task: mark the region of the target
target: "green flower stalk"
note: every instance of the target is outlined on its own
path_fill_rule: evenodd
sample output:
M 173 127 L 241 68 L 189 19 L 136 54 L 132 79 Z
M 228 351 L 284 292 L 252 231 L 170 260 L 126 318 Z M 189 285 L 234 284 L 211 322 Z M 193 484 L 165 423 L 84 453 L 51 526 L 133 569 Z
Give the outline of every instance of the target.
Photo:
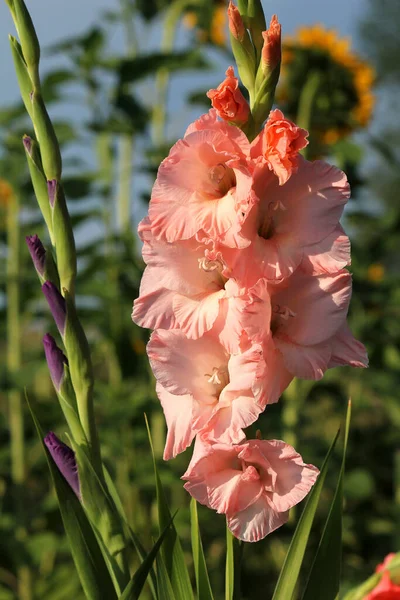
M 35 192 L 56 251 L 56 265 L 52 260 L 52 254 L 46 251 L 37 236 L 28 237 L 27 242 L 38 276 L 43 284 L 42 288 L 65 347 L 66 355 L 58 348 L 54 339 L 46 335 L 44 341 L 45 352 L 52 381 L 71 433 L 71 443 L 77 455 L 77 464 L 84 478 L 82 486 L 82 504 L 96 535 L 118 595 L 122 593 L 130 579 L 125 525 L 118 512 L 106 486 L 94 413 L 93 397 L 94 379 L 89 345 L 78 317 L 74 301 L 77 262 L 74 237 L 61 181 L 62 164 L 59 144 L 42 98 L 39 73 L 40 48 L 32 22 L 23 0 L 7 0 L 20 38 L 20 43 L 11 37 L 11 45 L 22 97 L 33 124 L 37 141 L 25 136 L 23 141 Z

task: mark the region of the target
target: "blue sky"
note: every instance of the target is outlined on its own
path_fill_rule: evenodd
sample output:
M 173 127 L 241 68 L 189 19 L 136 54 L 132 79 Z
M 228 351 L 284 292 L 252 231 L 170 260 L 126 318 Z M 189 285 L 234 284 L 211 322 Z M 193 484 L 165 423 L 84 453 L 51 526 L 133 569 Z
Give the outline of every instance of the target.
M 333 2 L 326 0 L 265 0 L 264 5 L 266 15 L 278 14 L 279 19 L 282 24 L 284 33 L 292 33 L 298 25 L 320 22 L 329 27 L 334 27 L 343 35 L 351 35 L 355 47 L 357 47 L 357 25 L 366 10 L 366 0 L 337 0 Z M 25 0 L 32 15 L 42 48 L 52 44 L 63 38 L 75 35 L 86 30 L 88 26 L 96 22 L 101 11 L 112 9 L 117 6 L 117 0 L 49 0 Z M 0 105 L 8 104 L 19 96 L 8 45 L 8 33 L 14 34 L 14 28 L 5 2 L 0 2 L 0 78 L 1 84 Z M 123 44 L 122 40 L 117 34 L 112 41 L 116 49 L 122 48 Z M 47 66 L 54 64 L 50 57 L 45 57 L 42 62 L 42 70 L 45 71 Z

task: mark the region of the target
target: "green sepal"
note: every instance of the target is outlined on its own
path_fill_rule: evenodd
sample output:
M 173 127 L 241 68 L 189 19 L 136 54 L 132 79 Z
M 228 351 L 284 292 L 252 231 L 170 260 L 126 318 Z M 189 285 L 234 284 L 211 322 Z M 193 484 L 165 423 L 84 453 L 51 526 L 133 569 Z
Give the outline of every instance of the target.
M 267 30 L 263 8 L 260 0 L 248 0 L 248 5 L 246 15 L 246 25 L 250 31 L 251 37 L 255 50 L 256 50 L 257 64 L 259 64 L 261 59 L 261 54 L 264 43 L 262 32 Z
M 189 574 L 185 561 L 184 554 L 175 526 L 172 524 L 168 529 L 161 551 L 164 562 L 176 600 L 194 600 L 194 597 Z M 156 484 L 158 516 L 160 532 L 165 528 L 170 521 L 171 517 L 163 488 L 158 472 L 150 430 L 148 422 L 146 417 L 146 423 L 152 455 Z
M 237 66 L 239 76 L 243 84 L 248 90 L 250 97 L 250 106 L 252 106 L 252 100 L 254 97 L 255 77 L 256 71 L 256 61 L 254 48 L 247 30 L 246 30 L 242 41 L 236 39 L 230 32 L 230 40 L 232 49 Z
M 57 256 L 57 264 L 61 289 L 67 289 L 73 298 L 75 291 L 75 283 L 77 271 L 77 263 L 75 243 L 72 226 L 66 203 L 65 197 L 62 185 L 57 180 L 56 185 L 53 207 L 50 206 L 52 217 L 52 224 Z
M 26 64 L 23 57 L 21 46 L 16 38 L 10 35 L 8 36 L 16 74 L 21 95 L 24 105 L 31 119 L 33 114 L 31 100 L 30 96 L 32 92 L 33 88 Z
M 43 441 L 44 437 L 39 423 L 27 398 L 27 402 L 40 440 L 44 450 L 57 496 L 62 519 L 76 569 L 87 600 L 116 600 L 117 596 L 105 562 L 94 532 L 77 497 L 58 469 L 50 455 Z
M 25 144 L 24 145 L 26 155 L 32 183 L 35 195 L 47 227 L 52 245 L 55 246 L 53 231 L 51 207 L 49 202 L 47 184 L 43 169 L 42 163 L 40 155 L 39 147 L 36 141 L 30 138 L 30 149 L 28 150 Z M 24 135 L 24 139 L 30 137 Z
M 257 127 L 261 127 L 262 123 L 267 119 L 274 103 L 275 91 L 279 79 L 280 71 L 280 64 L 273 69 L 271 73 L 265 74 L 263 73 L 261 63 L 260 64 L 257 72 L 256 83 L 256 94 L 254 103 L 251 108 L 253 117 Z
M 79 419 L 75 394 L 70 377 L 69 368 L 67 364 L 64 364 L 64 373 L 61 381 L 59 390 L 56 389 L 56 391 L 60 405 L 68 425 L 73 438 L 77 444 L 88 447 L 88 442 Z
M 38 71 L 40 56 L 40 47 L 36 32 L 30 15 L 23 0 L 13 0 L 14 9 L 15 13 L 16 25 L 22 48 L 23 55 L 30 72 L 30 77 L 35 87 L 38 80 Z
M 237 5 L 240 13 L 242 17 L 246 17 L 247 16 L 248 4 L 249 3 L 248 0 L 238 0 Z
M 60 180 L 62 169 L 62 163 L 59 145 L 53 126 L 44 103 L 40 92 L 36 90 L 31 95 L 31 117 L 39 143 L 44 173 L 47 180 Z
M 121 594 L 129 582 L 130 577 L 127 556 L 127 541 L 124 534 L 124 524 L 108 490 L 104 480 L 99 477 L 92 465 L 87 450 L 71 439 L 71 443 L 75 454 L 78 467 L 82 504 L 95 532 L 117 592 Z

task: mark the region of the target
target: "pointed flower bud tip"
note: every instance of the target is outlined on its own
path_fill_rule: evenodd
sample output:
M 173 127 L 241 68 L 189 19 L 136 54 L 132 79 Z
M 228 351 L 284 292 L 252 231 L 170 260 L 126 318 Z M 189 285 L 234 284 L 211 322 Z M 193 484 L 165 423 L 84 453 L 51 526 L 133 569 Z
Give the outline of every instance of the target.
M 44 439 L 44 442 L 55 464 L 78 498 L 80 498 L 80 488 L 77 465 L 75 457 L 75 454 L 72 449 L 62 442 L 53 432 L 49 432 Z
M 228 8 L 228 17 L 230 33 L 231 33 L 233 37 L 239 41 L 243 41 L 245 34 L 245 28 L 244 23 L 238 8 L 230 1 Z
M 57 191 L 57 187 L 58 185 L 57 180 L 53 179 L 54 180 L 47 181 L 47 185 L 48 191 L 49 201 L 52 208 L 54 207 L 55 200 Z
M 262 33 L 264 39 L 264 43 L 262 51 L 262 59 L 261 59 L 263 71 L 273 71 L 281 61 L 281 26 L 276 15 L 273 15 L 271 19 L 269 27 L 266 31 Z
M 34 266 L 40 277 L 44 277 L 45 265 L 46 251 L 42 243 L 37 235 L 28 236 L 25 238 Z
M 31 139 L 28 135 L 24 135 L 23 138 L 23 144 L 26 152 L 31 156 L 32 144 L 32 137 Z
M 46 359 L 53 384 L 57 392 L 59 392 L 64 375 L 64 364 L 69 364 L 66 357 L 56 343 L 54 339 L 50 334 L 46 334 L 43 339 L 43 342 Z
M 54 320 L 61 335 L 63 336 L 65 331 L 66 317 L 66 304 L 65 300 L 55 285 L 49 281 L 47 281 L 42 285 L 42 290 L 46 298 L 53 316 Z

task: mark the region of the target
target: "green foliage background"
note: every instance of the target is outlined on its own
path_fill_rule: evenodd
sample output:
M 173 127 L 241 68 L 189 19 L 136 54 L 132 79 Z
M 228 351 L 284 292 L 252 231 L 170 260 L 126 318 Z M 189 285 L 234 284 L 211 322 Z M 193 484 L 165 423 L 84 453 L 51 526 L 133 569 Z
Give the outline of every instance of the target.
M 222 72 L 213 71 L 212 57 L 219 55 L 228 63 L 229 54 L 225 47 L 199 43 L 195 29 L 185 50 L 174 49 L 175 32 L 180 22 L 183 2 L 124 2 L 99 18 L 99 24 L 80 37 L 63 41 L 49 51 L 69 58 L 68 66 L 45 74 L 42 91 L 51 112 L 67 100 L 71 105 L 67 120 L 54 120 L 65 159 L 64 185 L 78 240 L 79 262 L 78 303 L 93 353 L 96 376 L 96 411 L 104 456 L 124 502 L 131 525 L 149 543 L 157 535 L 154 478 L 143 413 L 149 417 L 156 456 L 161 459 L 165 436 L 165 426 L 145 352 L 148 333 L 136 327 L 130 319 L 132 300 L 137 296 L 143 266 L 136 230 L 137 221 L 143 216 L 158 164 L 176 140 L 166 137 L 166 124 L 174 115 L 166 92 L 174 93 L 174 76 L 208 70 L 213 81 L 222 78 Z M 297 381 L 278 405 L 270 407 L 257 425 L 267 438 L 282 438 L 295 445 L 306 461 L 320 466 L 344 414 L 348 396 L 353 398 L 353 412 L 345 485 L 344 556 L 343 591 L 366 578 L 388 552 L 400 550 L 400 458 L 399 447 L 400 405 L 397 393 L 400 382 L 400 287 L 398 261 L 400 252 L 399 149 L 400 129 L 390 99 L 399 91 L 400 77 L 397 38 L 400 22 L 397 0 L 369 0 L 369 15 L 361 27 L 367 55 L 377 70 L 379 98 L 389 106 L 386 127 L 364 132 L 345 146 L 332 147 L 332 160 L 349 165 L 355 189 L 344 223 L 352 238 L 354 290 L 350 319 L 355 335 L 367 345 L 370 357 L 370 370 L 334 369 L 320 383 Z M 15 198 L 0 202 L 0 409 L 0 600 L 20 599 L 62 600 L 83 598 L 63 530 L 54 492 L 50 485 L 45 459 L 23 399 L 25 388 L 44 428 L 63 435 L 62 416 L 48 376 L 41 341 L 46 330 L 55 333 L 22 237 L 36 232 L 46 242 L 43 225 L 30 184 L 21 139 L 30 129 L 22 103 L 0 107 L 0 179 L 7 180 L 15 190 Z M 242 581 L 243 599 L 270 598 L 297 520 L 297 509 L 287 525 L 256 545 L 245 547 Z M 215 598 L 223 596 L 225 551 L 224 519 L 199 506 L 199 520 Z M 175 521 L 190 559 L 189 499 L 179 479 L 189 460 L 190 451 L 167 464 L 160 462 L 160 472 L 172 509 L 180 509 Z M 162 17 L 163 35 L 159 51 L 149 54 L 137 46 L 133 27 L 157 28 Z M 126 52 L 122 57 L 112 54 L 108 48 L 113 29 L 121 21 L 125 24 Z M 212 2 L 184 3 L 205 30 L 210 27 Z M 86 106 L 89 116 L 83 128 L 75 123 L 73 105 L 77 100 Z M 383 266 L 382 280 L 371 280 L 371 264 Z M 205 91 L 194 88 L 186 102 L 197 103 Z M 314 550 L 324 514 L 323 508 L 310 544 Z M 326 506 L 333 496 L 333 478 L 324 493 Z M 340 469 L 339 451 L 333 468 Z M 133 194 L 143 187 L 142 199 Z

